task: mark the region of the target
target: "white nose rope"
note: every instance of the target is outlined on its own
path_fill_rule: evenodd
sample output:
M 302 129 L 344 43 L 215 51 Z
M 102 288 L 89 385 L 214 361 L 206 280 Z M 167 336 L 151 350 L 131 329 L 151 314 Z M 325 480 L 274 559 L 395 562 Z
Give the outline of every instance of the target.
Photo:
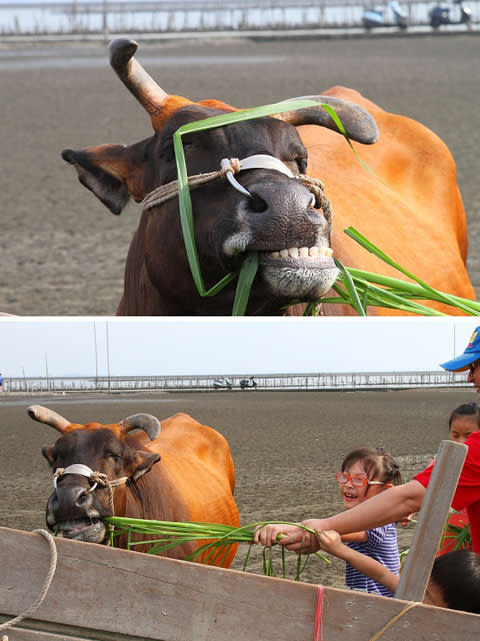
M 55 489 L 57 489 L 57 479 L 65 474 L 75 474 L 84 476 L 92 480 L 93 484 L 87 491 L 92 492 L 94 491 L 99 483 L 103 486 L 109 486 L 113 487 L 124 483 L 128 480 L 128 476 L 121 477 L 117 479 L 109 480 L 106 474 L 95 472 L 89 467 L 83 464 L 73 464 L 65 468 L 57 468 L 53 475 L 53 484 Z
M 293 179 L 294 175 L 286 165 L 276 157 L 262 154 L 253 155 L 241 160 L 234 158 L 229 159 L 225 158 L 221 160 L 221 168 L 231 185 L 238 191 L 251 198 L 250 192 L 241 185 L 238 182 L 234 177 L 234 173 L 237 173 L 243 170 L 254 169 L 266 169 L 278 171 Z
M 87 466 L 82 464 L 73 464 L 65 468 L 57 468 L 53 475 L 53 484 L 55 489 L 57 489 L 57 481 L 59 477 L 65 474 L 75 474 L 85 476 L 89 478 L 94 474 L 93 470 Z M 95 484 L 87 491 L 92 492 L 96 488 L 97 482 L 93 483 Z

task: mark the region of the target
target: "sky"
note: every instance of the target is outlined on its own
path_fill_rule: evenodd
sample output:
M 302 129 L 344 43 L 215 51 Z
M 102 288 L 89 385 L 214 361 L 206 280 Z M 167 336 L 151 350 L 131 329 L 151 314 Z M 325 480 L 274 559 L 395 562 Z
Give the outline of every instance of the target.
M 294 374 L 325 373 L 442 371 L 439 364 L 463 352 L 478 321 L 471 318 L 344 318 L 340 317 L 282 318 L 111 318 L 107 317 L 63 318 L 54 317 L 34 318 L 6 317 L 0 320 L 0 372 L 9 377 L 68 376 L 144 376 Z

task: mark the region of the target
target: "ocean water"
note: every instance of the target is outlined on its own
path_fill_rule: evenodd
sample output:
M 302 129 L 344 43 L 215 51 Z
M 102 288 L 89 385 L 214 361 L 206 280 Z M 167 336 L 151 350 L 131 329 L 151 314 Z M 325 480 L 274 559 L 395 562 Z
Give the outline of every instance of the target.
M 91 33 L 107 31 L 112 32 L 143 31 L 147 32 L 229 30 L 332 27 L 339 26 L 361 26 L 362 15 L 365 8 L 375 6 L 370 0 L 353 2 L 346 0 L 328 0 L 322 5 L 307 7 L 295 6 L 295 0 L 289 5 L 286 0 L 274 8 L 270 2 L 263 8 L 260 0 L 257 7 L 239 3 L 219 3 L 190 0 L 188 9 L 182 8 L 182 0 L 172 0 L 167 4 L 147 2 L 140 0 L 124 0 L 113 3 L 106 0 L 60 0 L 54 1 L 0 0 L 0 34 L 31 34 L 84 32 Z M 427 23 L 429 10 L 434 6 L 434 2 L 413 2 L 401 6 L 409 11 L 410 21 L 414 24 Z M 383 9 L 386 23 L 394 23 L 393 13 L 386 3 L 377 3 Z M 473 11 L 474 21 L 479 14 L 478 7 L 480 1 L 469 3 Z M 452 16 L 457 20 L 458 6 L 452 5 Z

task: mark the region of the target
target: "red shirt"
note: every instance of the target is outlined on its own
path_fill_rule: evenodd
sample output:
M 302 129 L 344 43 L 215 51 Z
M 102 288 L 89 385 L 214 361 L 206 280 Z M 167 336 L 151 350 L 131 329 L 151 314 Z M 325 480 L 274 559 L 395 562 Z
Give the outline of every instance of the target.
M 468 451 L 452 503 L 454 509 L 460 511 L 466 507 L 470 523 L 472 542 L 472 548 L 476 553 L 480 554 L 480 430 L 470 436 L 465 443 L 468 447 Z M 430 464 L 427 468 L 413 477 L 425 487 L 427 487 L 434 466 Z

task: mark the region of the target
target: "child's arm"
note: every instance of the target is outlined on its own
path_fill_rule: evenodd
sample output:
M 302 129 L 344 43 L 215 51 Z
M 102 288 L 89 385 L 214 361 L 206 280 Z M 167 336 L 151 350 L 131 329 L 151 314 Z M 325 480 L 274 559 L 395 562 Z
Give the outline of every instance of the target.
M 352 542 L 366 542 L 368 541 L 368 537 L 366 531 L 360 531 L 362 532 L 358 532 L 347 534 L 341 535 L 341 541 L 345 543 Z
M 351 549 L 342 543 L 341 536 L 335 531 L 329 529 L 324 531 L 319 531 L 317 535 L 317 540 L 322 549 L 331 554 L 346 561 L 361 573 L 369 577 L 382 585 L 394 593 L 398 587 L 399 577 L 386 568 L 386 567 L 377 561 L 357 551 Z

